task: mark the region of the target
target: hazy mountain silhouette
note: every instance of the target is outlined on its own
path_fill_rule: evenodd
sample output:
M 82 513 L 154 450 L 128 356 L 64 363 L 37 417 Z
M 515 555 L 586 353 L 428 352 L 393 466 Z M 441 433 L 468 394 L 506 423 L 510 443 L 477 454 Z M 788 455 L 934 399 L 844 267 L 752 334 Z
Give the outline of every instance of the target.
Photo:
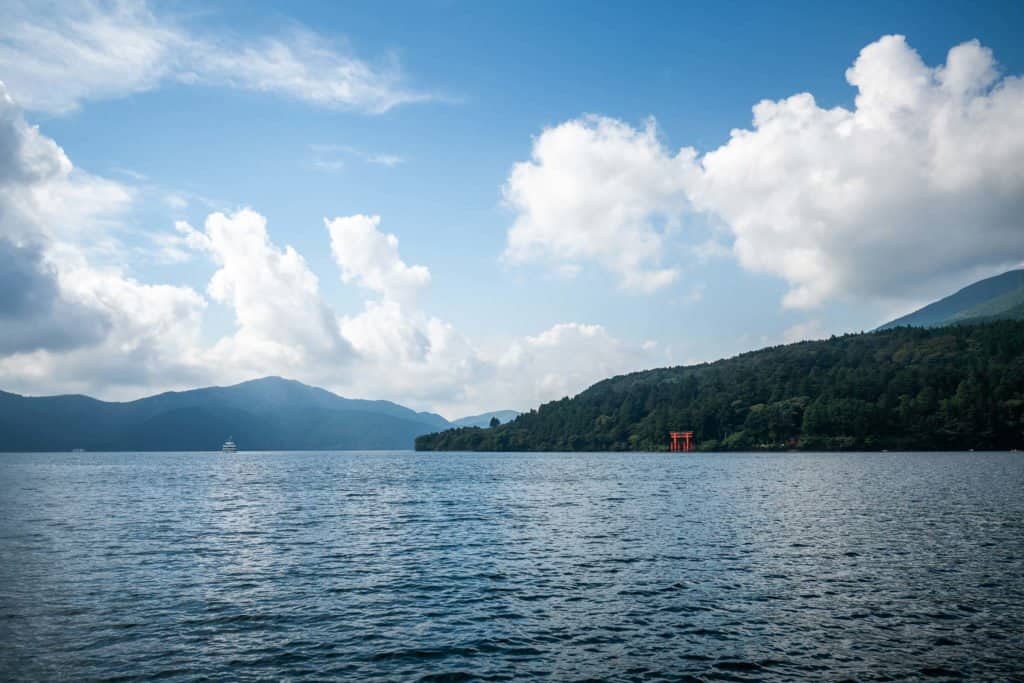
M 460 418 L 451 422 L 451 426 L 456 427 L 488 427 L 492 418 L 496 417 L 501 424 L 506 423 L 516 418 L 521 413 L 513 410 L 501 410 Z
M 325 390 L 278 377 L 269 377 L 226 387 L 211 387 L 179 392 L 169 392 L 129 402 L 106 402 L 80 395 L 28 397 L 0 391 L 0 451 L 56 451 L 83 448 L 87 450 L 215 450 L 231 435 L 241 450 L 380 449 L 409 449 L 416 436 L 451 426 L 447 419 L 433 413 L 417 412 L 392 402 L 343 398 Z

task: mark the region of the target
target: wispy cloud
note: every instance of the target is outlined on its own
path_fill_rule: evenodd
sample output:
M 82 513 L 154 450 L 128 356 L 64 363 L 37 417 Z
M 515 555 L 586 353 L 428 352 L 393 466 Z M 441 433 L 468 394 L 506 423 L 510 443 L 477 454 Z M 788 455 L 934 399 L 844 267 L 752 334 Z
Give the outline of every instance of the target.
M 322 171 L 334 173 L 342 170 L 345 166 L 345 162 L 341 160 L 335 160 L 315 159 L 312 163 L 315 168 Z
M 384 154 L 376 155 L 366 158 L 371 163 L 382 165 L 388 167 L 393 167 L 405 162 L 404 158 L 396 155 Z
M 140 0 L 111 3 L 81 0 L 57 5 L 18 2 L 4 9 L 5 19 L 0 24 L 0 72 L 10 92 L 23 108 L 59 114 L 74 111 L 84 102 L 119 97 L 155 89 L 167 81 L 202 84 L 271 93 L 304 101 L 317 106 L 380 113 L 402 104 L 440 99 L 437 95 L 407 87 L 397 56 L 389 55 L 377 64 L 361 59 L 343 44 L 298 25 L 277 35 L 249 39 L 231 35 L 213 35 L 195 31 L 174 18 L 158 14 Z
M 184 210 L 188 205 L 188 199 L 182 195 L 177 193 L 169 193 L 164 196 L 164 203 L 171 208 L 177 210 Z
M 145 182 L 149 180 L 148 176 L 136 170 L 128 168 L 121 167 L 113 169 L 113 172 L 137 182 Z
M 405 163 L 406 159 L 400 155 L 368 153 L 350 145 L 328 144 L 309 144 L 308 149 L 312 159 L 310 163 L 315 168 L 322 171 L 334 173 L 343 170 L 351 160 L 392 168 L 401 164 Z

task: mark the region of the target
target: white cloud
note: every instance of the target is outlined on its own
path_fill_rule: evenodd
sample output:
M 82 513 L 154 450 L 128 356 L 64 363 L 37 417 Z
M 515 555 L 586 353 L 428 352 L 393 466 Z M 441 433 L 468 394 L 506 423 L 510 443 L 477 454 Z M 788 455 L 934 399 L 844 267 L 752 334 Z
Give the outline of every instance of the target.
M 286 374 L 312 367 L 341 366 L 351 359 L 352 349 L 342 337 L 336 316 L 320 295 L 318 280 L 301 256 L 290 245 L 280 250 L 269 238 L 264 217 L 252 210 L 244 209 L 233 214 L 213 213 L 206 219 L 204 232 L 199 232 L 182 223 L 177 224 L 188 244 L 207 251 L 219 267 L 210 280 L 208 292 L 213 300 L 228 305 L 235 316 L 236 333 L 220 340 L 209 353 L 215 364 L 241 371 L 263 374 Z
M 338 50 L 321 36 L 304 29 L 295 29 L 282 37 L 266 38 L 253 45 L 235 45 L 194 40 L 190 48 L 196 52 L 196 60 L 192 65 L 198 80 L 217 85 L 229 85 L 244 89 L 284 94 L 319 106 L 361 109 L 373 113 L 382 113 L 398 105 L 432 99 L 430 95 L 405 89 L 396 59 L 380 68 Z
M 65 350 L 96 342 L 105 335 L 109 323 L 102 315 L 62 295 L 55 269 L 45 261 L 42 249 L 39 244 L 16 242 L 0 238 L 0 337 L 0 355 L 35 351 L 40 349 Z
M 330 235 L 333 256 L 340 268 L 343 282 L 352 282 L 383 295 L 387 299 L 405 302 L 414 301 L 421 290 L 430 283 L 430 274 L 427 268 L 420 265 L 409 266 L 399 257 L 397 236 L 379 232 L 380 216 L 353 215 L 324 221 Z
M 517 216 L 509 233 L 506 257 L 515 263 L 545 257 L 572 268 L 591 261 L 617 274 L 624 285 L 649 292 L 674 281 L 679 269 L 674 262 L 657 260 L 664 251 L 688 252 L 705 261 L 723 251 L 718 238 L 689 249 L 675 242 L 659 226 L 673 226 L 682 213 L 696 209 L 723 223 L 734 256 L 745 269 L 780 276 L 791 286 L 783 301 L 787 307 L 810 308 L 834 298 L 911 301 L 935 296 L 978 277 L 1011 267 L 1024 255 L 1024 81 L 1015 76 L 1001 77 L 991 52 L 974 40 L 951 48 L 944 65 L 930 69 L 900 36 L 887 36 L 864 48 L 845 77 L 858 91 L 855 108 L 821 108 L 809 92 L 755 105 L 752 130 L 733 130 L 727 143 L 701 157 L 690 147 L 674 153 L 657 140 L 653 123 L 639 130 L 612 119 L 589 117 L 547 129 L 534 141 L 533 160 L 515 165 L 503 192 Z
M 757 105 L 752 130 L 734 131 L 728 143 L 702 157 L 688 149 L 672 153 L 659 142 L 653 123 L 639 130 L 614 120 L 588 117 L 546 130 L 535 141 L 532 160 L 515 166 L 504 189 L 507 203 L 517 211 L 505 256 L 512 262 L 545 259 L 566 276 L 592 263 L 614 273 L 624 287 L 650 292 L 675 281 L 679 267 L 661 254 L 685 251 L 674 239 L 680 220 L 693 207 L 716 215 L 733 241 L 731 251 L 744 267 L 777 275 L 791 285 L 786 304 L 803 308 L 839 296 L 897 298 L 982 270 L 1017 264 L 1024 258 L 1024 165 L 1024 85 L 1015 77 L 1001 77 L 989 51 L 974 42 L 955 47 L 942 67 L 928 68 L 900 37 L 887 37 L 865 48 L 847 76 L 859 90 L 855 109 L 822 109 L 808 93 Z M 6 92 L 0 90 L 0 312 L 6 335 L 0 348 L 0 382 L 4 388 L 45 393 L 74 390 L 124 398 L 159 389 L 242 379 L 263 374 L 285 374 L 351 395 L 387 398 L 453 415 L 501 407 L 524 408 L 577 391 L 608 375 L 659 364 L 659 347 L 622 341 L 602 326 L 566 322 L 539 333 L 479 348 L 451 325 L 420 309 L 416 296 L 430 286 L 430 271 L 402 260 L 396 236 L 381 232 L 378 217 L 352 216 L 325 221 L 343 281 L 365 289 L 368 299 L 357 312 L 337 311 L 322 295 L 317 277 L 296 249 L 275 245 L 264 218 L 252 210 L 212 213 L 200 231 L 179 223 L 178 234 L 161 242 L 172 261 L 198 249 L 217 265 L 206 293 L 234 315 L 236 329 L 211 345 L 199 333 L 208 307 L 206 297 L 190 288 L 145 283 L 95 258 L 119 249 L 113 236 L 136 197 L 130 187 L 77 170 L 57 144 L 26 123 Z M 811 320 L 785 331 L 791 340 L 821 334 Z M 717 238 L 690 250 L 709 259 L 722 250 Z M 89 85 L 81 92 L 71 88 L 71 105 L 100 91 Z
M 724 217 L 735 235 L 734 252 L 743 267 L 780 276 L 791 285 L 784 304 L 801 309 L 835 297 L 903 298 L 942 289 L 1018 261 L 1024 253 L 1024 114 L 1024 84 L 1015 76 L 996 80 L 996 66 L 989 51 L 973 41 L 951 49 L 944 67 L 928 68 L 900 36 L 887 36 L 865 48 L 847 74 L 847 80 L 858 89 L 855 109 L 822 109 L 806 92 L 783 100 L 760 102 L 754 109 L 754 129 L 733 131 L 729 143 L 703 157 L 700 181 L 689 186 L 695 205 Z
M 345 169 L 351 159 L 359 160 L 364 163 L 392 168 L 406 162 L 402 156 L 391 154 L 371 154 L 350 145 L 328 144 L 317 144 L 307 145 L 312 157 L 311 163 L 314 168 L 324 172 L 335 173 Z
M 181 211 L 187 208 L 189 203 L 187 197 L 180 193 L 172 192 L 164 195 L 164 203 L 170 208 L 176 211 Z
M 61 287 L 76 299 L 96 310 L 103 311 L 111 322 L 111 331 L 99 349 L 83 348 L 80 359 L 84 367 L 77 368 L 80 376 L 90 375 L 97 386 L 107 380 L 104 371 L 123 382 L 141 388 L 154 380 L 162 384 L 175 383 L 198 374 L 199 360 L 195 351 L 198 343 L 201 318 L 206 303 L 200 295 L 190 288 L 160 284 L 145 284 L 125 276 L 119 269 L 94 267 L 85 259 L 80 257 L 62 264 L 60 274 Z M 88 367 L 92 363 L 98 363 L 99 368 Z
M 535 337 L 525 337 L 482 351 L 448 323 L 419 309 L 416 294 L 429 286 L 429 271 L 423 266 L 408 266 L 400 256 L 397 238 L 379 231 L 380 218 L 358 215 L 324 220 L 344 282 L 358 285 L 373 295 L 355 315 L 339 315 L 321 298 L 316 279 L 302 258 L 289 247 L 281 249 L 270 240 L 263 217 L 249 209 L 230 215 L 212 214 L 201 232 L 179 223 L 184 242 L 209 254 L 221 266 L 210 281 L 210 296 L 233 309 L 239 329 L 200 355 L 212 375 L 232 381 L 257 374 L 282 374 L 323 385 L 345 395 L 386 398 L 419 408 L 429 408 L 454 416 L 506 405 L 521 409 L 578 391 L 607 374 L 635 369 L 656 355 L 654 346 L 636 347 L 613 338 L 604 328 L 595 325 L 561 324 Z
M 615 338 L 601 325 L 573 323 L 560 323 L 539 334 L 514 341 L 496 360 L 496 371 L 493 385 L 480 387 L 477 391 L 490 391 L 496 401 L 501 395 L 521 397 L 520 409 L 547 401 L 573 395 L 594 383 L 611 376 L 650 367 L 657 363 L 657 344 L 646 342 L 640 345 L 628 344 Z
M 699 263 L 707 263 L 718 259 L 729 258 L 732 256 L 732 249 L 731 244 L 725 243 L 715 238 L 710 238 L 690 247 L 690 251 Z
M 401 104 L 432 99 L 431 95 L 406 88 L 397 60 L 391 57 L 383 65 L 373 65 L 308 29 L 294 28 L 276 36 L 244 41 L 236 37 L 205 35 L 189 30 L 183 23 L 154 12 L 145 2 L 134 0 L 108 3 L 89 0 L 80 0 L 51 5 L 19 1 L 5 7 L 5 20 L 0 25 L 0 73 L 23 108 L 60 114 L 74 110 L 86 101 L 113 98 L 154 89 L 167 80 L 215 85 L 279 94 L 321 106 L 379 113 Z
M 194 254 L 188 246 L 188 239 L 178 234 L 160 232 L 149 236 L 153 248 L 143 252 L 153 262 L 164 265 L 182 263 L 192 260 Z
M 624 288 L 650 293 L 677 280 L 679 269 L 661 266 L 666 232 L 675 227 L 687 203 L 683 188 L 693 171 L 692 150 L 683 150 L 674 155 L 661 146 L 653 119 L 640 131 L 613 119 L 590 116 L 544 130 L 533 143 L 532 160 L 515 164 L 503 191 L 506 203 L 518 214 L 509 232 L 505 258 L 514 263 L 551 259 L 556 265 L 578 266 L 582 262 L 593 262 L 614 273 Z
M 391 399 L 414 407 L 438 410 L 452 416 L 508 405 L 520 409 L 576 392 L 604 376 L 649 364 L 657 350 L 651 346 L 637 347 L 614 339 L 604 328 L 595 325 L 561 324 L 539 334 L 481 350 L 448 323 L 419 309 L 416 294 L 429 286 L 429 271 L 423 266 L 408 266 L 400 256 L 397 238 L 379 231 L 380 218 L 358 215 L 324 220 L 344 282 L 360 285 L 374 297 L 365 302 L 363 310 L 353 315 L 337 315 L 319 294 L 315 276 L 291 248 L 280 249 L 269 240 L 265 220 L 253 211 L 243 211 L 230 216 L 212 214 L 203 233 L 178 224 L 188 243 L 213 255 L 221 266 L 208 287 L 212 298 L 230 305 L 240 328 L 205 353 L 206 362 L 226 378 L 277 373 L 320 384 L 346 395 Z
M 131 201 L 132 192 L 121 184 L 93 176 L 75 168 L 59 146 L 25 121 L 20 111 L 0 81 L 0 232 L 0 236 L 20 242 L 42 242 L 89 237 L 99 246 L 103 246 L 101 236 L 118 218 Z
M 65 331 L 84 343 L 69 349 L 55 347 L 50 343 L 37 344 L 35 349 L 0 357 L 0 381 L 5 389 L 33 393 L 85 392 L 115 398 L 135 397 L 158 390 L 194 386 L 208 376 L 195 352 L 205 300 L 193 290 L 177 286 L 143 284 L 116 271 L 100 270 L 84 265 L 79 269 L 68 269 L 60 273 L 60 285 L 64 298 L 90 312 L 91 320 L 102 320 L 102 336 L 83 336 L 86 329 L 80 326 Z M 64 319 L 65 325 L 76 326 L 78 319 Z
M 361 356 L 358 369 L 337 387 L 354 395 L 389 398 L 407 404 L 441 410 L 462 404 L 467 387 L 476 383 L 486 364 L 469 341 L 449 324 L 414 308 L 405 307 L 396 301 L 367 301 L 364 309 L 359 315 L 343 317 L 341 323 L 343 334 Z
M 355 315 L 341 317 L 339 324 L 344 337 L 358 355 L 357 370 L 338 382 L 337 388 L 355 395 L 388 397 L 401 402 L 438 410 L 464 394 L 466 385 L 475 381 L 483 365 L 475 348 L 450 325 L 421 311 L 418 306 L 419 295 L 430 283 L 430 271 L 422 265 L 407 266 L 399 253 L 397 236 L 379 231 L 380 216 L 355 215 L 324 220 L 330 238 L 332 253 L 340 269 L 342 282 L 355 284 L 380 297 L 365 302 L 363 311 Z
M 5 6 L 5 20 L 0 26 L 0 72 L 21 106 L 28 109 L 60 113 L 75 109 L 82 100 L 117 97 L 154 88 L 175 69 L 175 53 L 184 47 L 183 38 L 174 28 L 161 26 L 143 4 L 130 2 L 101 4 L 89 2 L 73 2 L 49 5 L 37 3 L 15 2 Z
M 406 162 L 404 158 L 400 156 L 391 154 L 378 154 L 368 157 L 368 161 L 373 164 L 382 165 L 391 168 Z
M 336 159 L 315 159 L 312 163 L 315 168 L 321 171 L 332 173 L 336 173 L 344 169 L 345 165 L 344 161 Z
M 4 333 L 0 345 L 0 377 L 8 387 L 37 386 L 40 381 L 58 390 L 81 391 L 113 386 L 145 387 L 156 374 L 163 384 L 173 378 L 183 381 L 190 371 L 190 347 L 198 332 L 199 314 L 205 303 L 192 289 L 142 284 L 112 267 L 101 268 L 91 264 L 88 255 L 117 249 L 117 242 L 107 235 L 131 201 L 132 193 L 122 185 L 76 170 L 60 147 L 28 124 L 0 84 L 0 248 L 4 253 L 0 265 L 0 318 Z
M 216 265 L 206 291 L 215 306 L 191 288 L 142 282 L 123 271 L 123 261 L 93 256 L 130 255 L 112 233 L 131 229 L 123 224 L 136 195 L 128 187 L 76 170 L 58 145 L 27 124 L 7 94 L 0 88 L 0 326 L 0 388 L 35 394 L 81 392 L 121 400 L 164 390 L 237 381 L 276 373 L 330 388 L 345 395 L 387 399 L 456 416 L 501 407 L 524 408 L 578 391 L 607 374 L 636 368 L 656 350 L 616 341 L 603 327 L 573 323 L 555 326 L 537 336 L 514 339 L 483 351 L 446 322 L 420 309 L 416 296 L 431 284 L 428 268 L 403 261 L 396 236 L 380 231 L 380 218 L 358 215 L 324 221 L 343 281 L 361 287 L 370 297 L 356 314 L 341 315 L 323 298 L 316 275 L 296 249 L 273 242 L 265 218 L 251 209 L 211 213 L 200 230 L 178 221 L 175 233 L 150 235 L 166 260 L 174 263 L 202 253 Z M 234 329 L 211 342 L 202 335 L 205 317 L 224 308 L 234 317 Z

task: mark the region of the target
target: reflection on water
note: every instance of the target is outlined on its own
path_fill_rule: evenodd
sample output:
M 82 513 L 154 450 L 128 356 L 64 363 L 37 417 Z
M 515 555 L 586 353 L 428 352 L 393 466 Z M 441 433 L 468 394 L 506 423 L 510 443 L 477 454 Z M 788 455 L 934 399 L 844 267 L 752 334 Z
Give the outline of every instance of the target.
M 1024 676 L 1024 458 L 1016 454 L 805 454 L 745 455 L 590 454 L 245 453 L 241 454 L 0 454 L 0 679 L 226 678 L 549 679 L 752 680 L 798 677 L 865 680 L 925 676 L 1003 679 Z

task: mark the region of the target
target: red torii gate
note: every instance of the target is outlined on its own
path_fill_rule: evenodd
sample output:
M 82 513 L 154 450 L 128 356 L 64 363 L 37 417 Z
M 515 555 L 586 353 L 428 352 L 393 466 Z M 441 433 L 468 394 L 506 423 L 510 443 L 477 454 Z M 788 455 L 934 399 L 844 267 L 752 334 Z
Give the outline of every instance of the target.
M 693 431 L 674 431 L 670 433 L 671 440 L 670 452 L 691 452 L 693 449 Z

